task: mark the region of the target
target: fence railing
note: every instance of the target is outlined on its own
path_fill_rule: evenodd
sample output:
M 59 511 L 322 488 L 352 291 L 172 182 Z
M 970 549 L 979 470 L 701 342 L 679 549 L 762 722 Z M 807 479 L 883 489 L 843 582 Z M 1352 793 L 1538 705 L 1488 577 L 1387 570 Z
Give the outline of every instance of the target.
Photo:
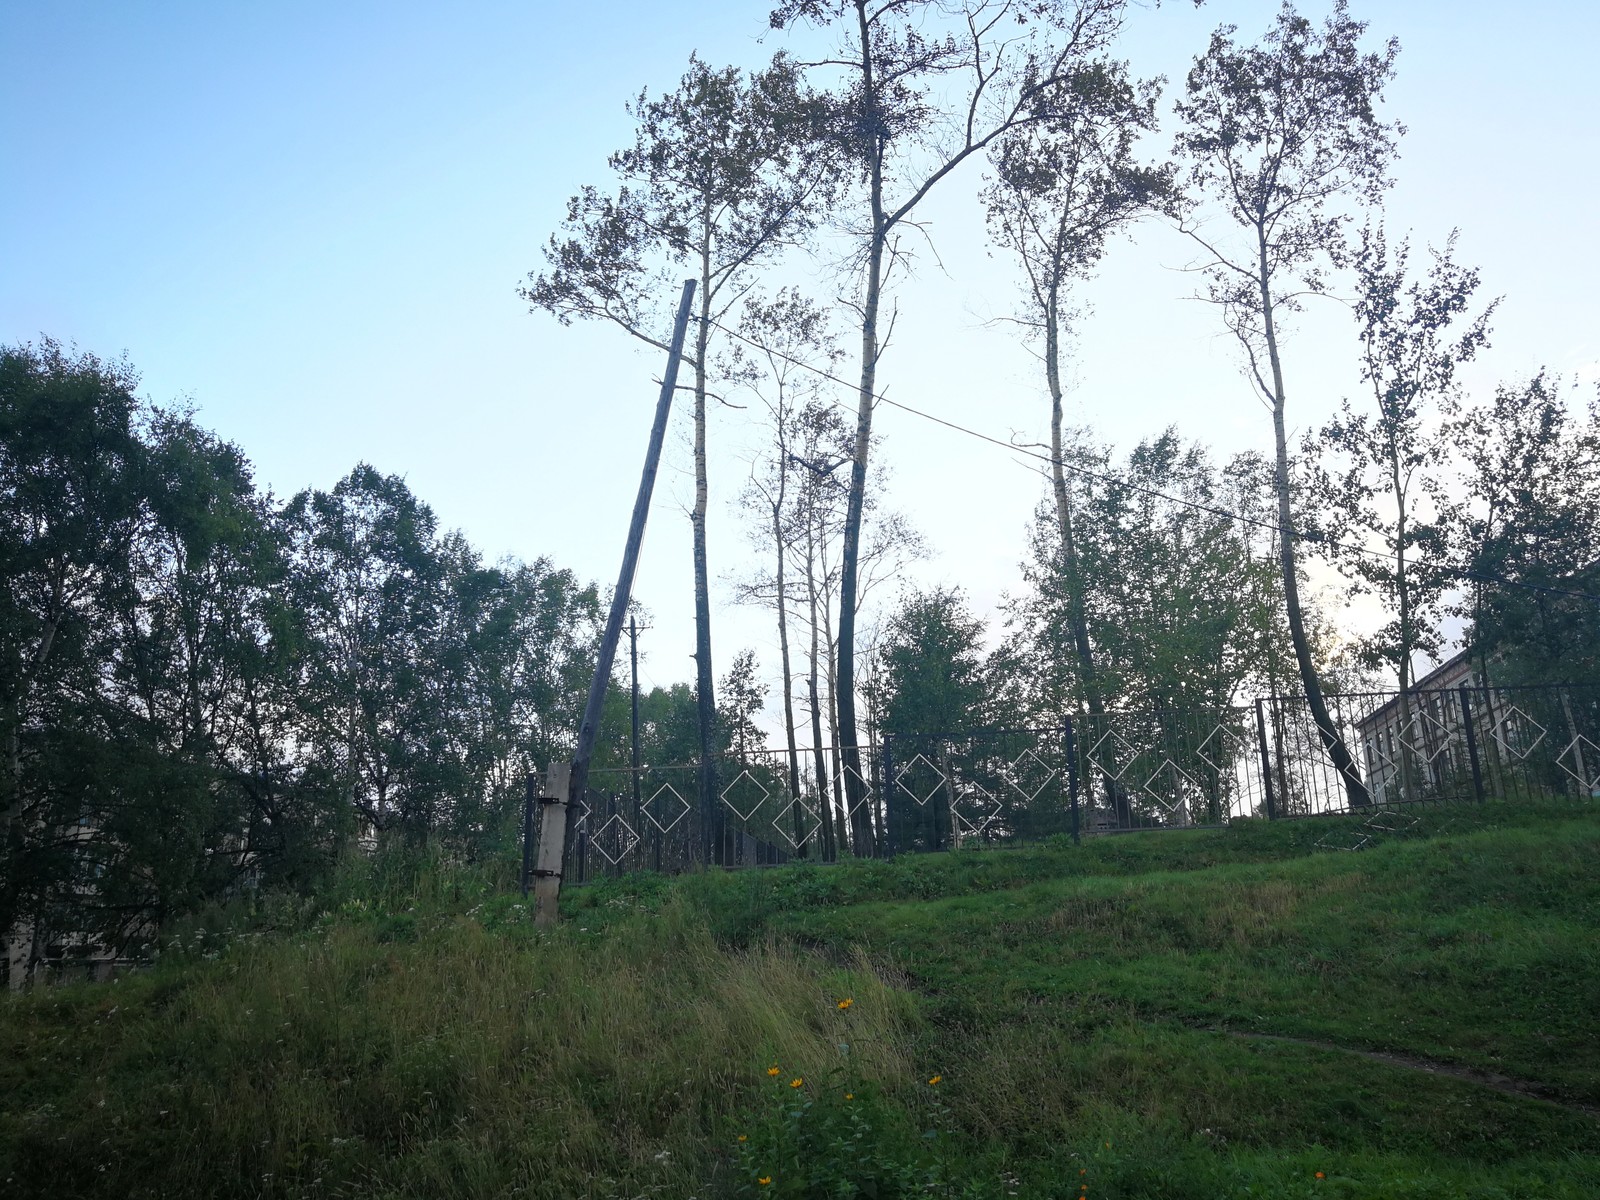
M 1583 685 L 1488 687 L 1464 684 L 1455 688 L 1329 696 L 1328 708 L 1336 729 L 1359 764 L 1365 801 L 1373 805 L 1489 798 L 1592 798 L 1600 794 L 1600 688 Z M 1349 792 L 1332 765 L 1304 698 L 1292 697 L 1268 701 L 1275 785 L 1283 815 L 1346 811 L 1352 807 Z
M 964 844 L 1009 844 L 1128 831 L 1224 825 L 1240 817 L 1290 818 L 1420 802 L 1505 798 L 1600 797 L 1600 686 L 1496 687 L 1463 686 L 1452 689 L 1336 694 L 1324 697 L 1333 729 L 1356 763 L 1351 777 L 1337 770 L 1304 697 L 1273 696 L 1219 709 L 1081 714 L 1057 726 L 891 735 L 851 756 L 827 746 L 729 752 L 704 763 L 592 771 L 568 841 L 564 876 L 571 882 L 644 869 L 675 872 L 702 865 L 737 867 L 938 850 Z M 862 763 L 860 779 L 849 779 L 851 757 Z

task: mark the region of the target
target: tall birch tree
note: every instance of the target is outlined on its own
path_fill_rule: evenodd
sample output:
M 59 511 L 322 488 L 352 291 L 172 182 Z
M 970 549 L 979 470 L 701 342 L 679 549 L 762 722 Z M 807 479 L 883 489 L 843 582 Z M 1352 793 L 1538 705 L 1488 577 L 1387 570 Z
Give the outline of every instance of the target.
M 1024 305 L 1017 322 L 1039 348 L 1051 409 L 1051 483 L 1072 649 L 1076 656 L 1079 705 L 1097 718 L 1106 712 L 1085 605 L 1064 436 L 1063 339 L 1070 334 L 1073 284 L 1091 275 L 1106 251 L 1110 237 L 1147 211 L 1170 206 L 1174 167 L 1142 165 L 1132 153 L 1137 135 L 1154 130 L 1159 83 L 1131 81 L 1124 63 L 1093 62 L 1076 71 L 1064 86 L 1073 99 L 1057 119 L 1017 128 L 997 143 L 992 156 L 995 175 L 984 193 L 991 239 L 1017 257 L 1024 275 Z
M 677 90 L 653 100 L 643 91 L 629 109 L 637 124 L 634 144 L 609 158 L 620 185 L 613 195 L 588 186 L 569 201 L 567 221 L 545 248 L 546 268 L 519 291 L 533 309 L 550 312 L 565 323 L 578 318 L 603 318 L 650 346 L 666 349 L 671 313 L 658 300 L 671 294 L 670 274 L 687 266 L 698 276 L 698 312 L 688 357 L 693 369 L 693 445 L 695 488 L 691 512 L 696 636 L 696 692 L 701 750 L 701 803 L 708 816 L 716 811 L 712 771 L 715 718 L 707 534 L 709 495 L 706 442 L 713 330 L 749 288 L 752 271 L 803 234 L 833 179 L 814 125 L 818 111 L 793 64 L 779 54 L 765 70 L 747 76 L 736 67 L 713 69 L 694 56 Z
M 1388 668 L 1398 685 L 1402 745 L 1419 745 L 1419 731 L 1412 730 L 1411 693 L 1415 655 L 1441 653 L 1444 598 L 1457 581 L 1439 566 L 1447 556 L 1448 518 L 1453 505 L 1447 416 L 1456 410 L 1456 369 L 1487 343 L 1492 303 L 1474 317 L 1469 313 L 1479 274 L 1454 262 L 1455 232 L 1419 278 L 1411 269 L 1409 240 L 1392 247 L 1382 227 L 1366 226 L 1352 260 L 1357 288 L 1353 310 L 1361 347 L 1361 379 L 1371 391 L 1371 408 L 1357 412 L 1347 399 L 1334 419 L 1305 440 L 1305 456 L 1334 560 L 1351 579 L 1353 590 L 1377 594 L 1392 618 L 1362 644 L 1363 663 Z M 1409 794 L 1417 765 L 1404 753 L 1401 762 L 1403 784 Z
M 858 854 L 874 844 L 858 742 L 855 651 L 859 564 L 880 359 L 894 321 L 882 312 L 892 268 L 903 259 L 899 239 L 911 227 L 924 200 L 960 167 L 1012 131 L 1048 119 L 1071 99 L 1063 86 L 1078 66 L 1100 52 L 1120 29 L 1126 0 L 787 0 L 770 14 L 774 29 L 805 23 L 830 28 L 840 37 L 836 55 L 810 66 L 835 73 L 836 138 L 858 178 L 859 198 L 843 225 L 853 245 L 856 291 L 848 303 L 859 319 L 860 349 L 857 408 L 843 545 L 837 659 L 837 698 L 844 777 Z
M 1272 27 L 1257 45 L 1239 43 L 1232 25 L 1219 28 L 1187 77 L 1186 98 L 1175 106 L 1182 123 L 1175 145 L 1193 191 L 1220 212 L 1220 229 L 1187 216 L 1181 227 L 1203 250 L 1204 297 L 1219 307 L 1226 326 L 1244 350 L 1250 378 L 1271 415 L 1274 437 L 1279 555 L 1288 623 L 1301 680 L 1314 723 L 1354 807 L 1369 803 L 1366 787 L 1325 703 L 1301 604 L 1286 411 L 1288 395 L 1281 351 L 1284 318 L 1300 309 L 1303 297 L 1326 291 L 1329 268 L 1343 265 L 1352 210 L 1375 203 L 1390 184 L 1389 171 L 1401 126 L 1379 120 L 1375 110 L 1393 73 L 1398 44 L 1392 39 L 1378 52 L 1364 53 L 1358 44 L 1367 26 L 1351 18 L 1345 0 L 1339 0 L 1320 29 L 1285 2 Z

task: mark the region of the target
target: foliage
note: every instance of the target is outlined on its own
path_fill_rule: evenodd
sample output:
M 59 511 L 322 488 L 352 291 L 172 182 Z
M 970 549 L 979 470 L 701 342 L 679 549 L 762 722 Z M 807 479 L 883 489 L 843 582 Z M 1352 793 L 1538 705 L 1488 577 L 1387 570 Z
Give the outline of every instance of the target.
M 1265 465 L 1255 456 L 1239 456 L 1219 470 L 1199 443 L 1185 443 L 1170 430 L 1133 448 L 1123 466 L 1113 467 L 1110 452 L 1081 431 L 1068 443 L 1069 462 L 1084 469 L 1069 472 L 1072 503 L 1078 518 L 1077 556 L 1083 608 L 1089 619 L 1101 694 L 1109 710 L 1214 709 L 1235 703 L 1244 687 L 1276 683 L 1289 654 L 1271 549 L 1257 529 L 1232 516 L 1260 491 Z M 1077 659 L 1069 652 L 1072 595 L 1054 512 L 1048 506 L 1039 512 L 1024 575 L 1032 590 L 1010 603 L 1010 636 L 1000 655 L 1011 701 L 1042 720 L 1058 721 L 1078 707 Z
M 1471 622 L 1471 646 L 1483 662 L 1492 661 L 1493 678 L 1512 684 L 1594 678 L 1600 663 L 1600 487 L 1600 404 L 1569 405 L 1559 382 L 1541 373 L 1521 385 L 1498 387 L 1493 398 L 1468 409 L 1453 423 L 1451 435 L 1465 464 L 1466 498 L 1452 527 L 1469 582 L 1458 611 Z
M 0 350 L 0 731 L 7 763 L 0 779 L 5 841 L 0 851 L 0 932 L 23 928 L 33 968 L 48 951 L 98 937 L 120 949 L 147 943 L 166 921 L 260 884 L 305 886 L 325 876 L 354 836 L 391 833 L 417 843 L 441 836 L 468 855 L 487 852 L 512 828 L 521 778 L 564 746 L 591 659 L 597 596 L 548 562 L 487 566 L 459 534 L 440 535 L 433 514 L 399 479 L 362 464 L 330 491 L 304 491 L 282 506 L 256 488 L 244 453 L 196 425 L 187 413 L 153 408 L 136 398 L 133 368 L 44 343 Z
M 878 653 L 881 664 L 881 731 L 893 734 L 953 733 L 987 724 L 990 717 L 982 648 L 983 623 L 972 615 L 960 588 L 905 592 L 887 623 Z
M 1449 439 L 1444 418 L 1457 409 L 1456 370 L 1486 344 L 1493 301 L 1456 333 L 1450 326 L 1467 315 L 1479 274 L 1453 262 L 1454 232 L 1420 279 L 1411 273 L 1409 241 L 1391 249 L 1383 229 L 1365 227 L 1352 261 L 1358 289 L 1354 309 L 1362 349 L 1361 378 L 1372 390 L 1374 410 L 1357 414 L 1345 400 L 1338 416 L 1304 443 L 1314 488 L 1313 519 L 1331 543 L 1330 556 L 1352 580 L 1353 591 L 1379 593 L 1393 618 L 1361 645 L 1366 665 L 1387 667 L 1403 692 L 1410 687 L 1414 654 L 1442 658 L 1441 617 L 1447 591 L 1459 581 L 1434 565 L 1448 559 L 1448 527 L 1454 503 L 1447 474 Z M 1383 553 L 1365 552 L 1375 537 Z

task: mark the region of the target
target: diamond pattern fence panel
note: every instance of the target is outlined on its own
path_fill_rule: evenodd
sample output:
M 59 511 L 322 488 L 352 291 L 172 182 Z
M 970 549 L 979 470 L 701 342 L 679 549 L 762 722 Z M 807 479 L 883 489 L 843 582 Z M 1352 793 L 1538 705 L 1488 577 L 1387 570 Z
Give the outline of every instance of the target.
M 757 749 L 719 755 L 709 763 L 591 771 L 589 790 L 574 815 L 566 856 L 566 879 L 576 882 L 637 870 L 675 872 L 707 866 L 730 868 L 1032 842 L 1128 831 L 1222 826 L 1242 817 L 1286 818 L 1352 813 L 1368 823 L 1349 837 L 1351 848 L 1409 823 L 1392 813 L 1414 803 L 1505 799 L 1600 798 L 1600 686 L 1490 687 L 1467 685 L 1449 689 L 1326 695 L 1331 730 L 1352 755 L 1354 783 L 1336 768 L 1327 741 L 1303 696 L 1268 696 L 1237 707 L 1079 715 L 1063 725 L 887 736 L 881 744 L 859 748 L 859 775 L 837 748 Z
M 1343 694 L 1327 697 L 1333 728 L 1354 757 L 1360 786 L 1350 789 L 1332 764 L 1323 734 L 1302 697 L 1275 698 L 1268 703 L 1274 777 L 1281 815 L 1296 816 L 1418 803 L 1489 799 L 1590 799 L 1600 797 L 1600 690 L 1590 685 L 1490 687 L 1467 685 L 1447 689 Z

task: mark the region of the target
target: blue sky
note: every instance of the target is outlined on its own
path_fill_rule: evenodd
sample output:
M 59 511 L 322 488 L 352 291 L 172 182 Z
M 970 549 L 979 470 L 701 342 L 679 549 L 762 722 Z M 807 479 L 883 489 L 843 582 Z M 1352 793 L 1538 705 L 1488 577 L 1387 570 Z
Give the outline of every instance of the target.
M 490 555 L 548 556 L 592 579 L 614 579 L 660 364 L 608 328 L 569 328 L 527 312 L 514 293 L 577 186 L 605 182 L 604 157 L 628 139 L 627 98 L 672 86 L 693 49 L 708 61 L 757 65 L 782 43 L 765 35 L 765 6 L 756 4 L 59 3 L 0 3 L 0 342 L 51 335 L 104 355 L 127 350 L 153 400 L 196 404 L 202 421 L 242 446 L 277 493 L 331 484 L 360 459 L 406 476 L 417 493 Z M 1528 3 L 1357 2 L 1354 11 L 1403 45 L 1389 112 L 1409 125 L 1389 219 L 1426 242 L 1462 227 L 1460 256 L 1483 267 L 1485 292 L 1505 295 L 1492 351 L 1470 376 L 1478 390 L 1538 368 L 1600 376 L 1600 236 L 1600 76 L 1590 61 L 1600 38 L 1600 5 Z M 1172 422 L 1226 451 L 1268 446 L 1268 430 L 1209 311 L 1187 298 L 1186 248 L 1172 232 L 1152 225 L 1115 250 L 1092 286 L 1075 365 L 1076 415 L 1125 445 Z M 927 208 L 940 263 L 927 256 L 900 297 L 902 317 L 880 378 L 890 395 L 1002 435 L 1042 435 L 1046 415 L 1032 362 L 994 319 L 1014 306 L 1011 268 L 983 243 L 971 172 Z M 937 552 L 919 577 L 965 585 L 982 608 L 1014 585 L 1039 481 L 1007 457 L 888 411 L 882 420 L 897 506 L 913 513 Z M 655 614 L 647 670 L 661 683 L 688 675 L 687 448 L 680 420 L 671 443 L 637 593 Z M 1262 31 L 1277 7 L 1266 0 L 1215 0 L 1135 13 L 1123 51 L 1139 73 L 1180 78 L 1216 23 Z M 1287 358 L 1294 419 L 1310 425 L 1354 388 L 1348 316 L 1331 305 L 1301 321 Z M 711 542 L 715 573 L 747 554 L 729 505 L 754 438 L 743 413 L 718 413 Z M 775 665 L 765 618 L 730 610 L 715 645 L 720 666 L 745 644 Z

